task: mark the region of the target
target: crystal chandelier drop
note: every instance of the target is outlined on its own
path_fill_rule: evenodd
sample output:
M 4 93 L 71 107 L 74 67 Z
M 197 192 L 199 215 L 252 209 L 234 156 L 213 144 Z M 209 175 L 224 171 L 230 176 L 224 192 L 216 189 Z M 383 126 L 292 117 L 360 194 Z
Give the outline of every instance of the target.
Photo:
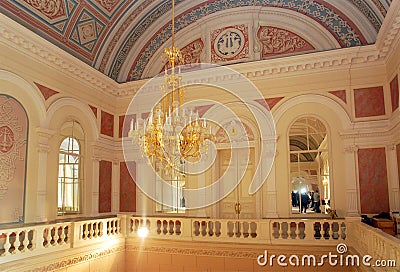
M 182 54 L 180 50 L 174 46 L 174 0 L 172 0 L 172 46 L 165 49 L 163 53 L 166 57 L 168 62 L 165 67 L 170 67 L 170 69 L 165 68 L 164 81 L 160 88 L 162 92 L 163 96 L 159 103 L 152 110 L 146 120 L 139 118 L 135 125 L 131 122 L 129 136 L 133 138 L 133 142 L 139 145 L 143 156 L 148 157 L 151 163 L 163 168 L 167 174 L 171 169 L 180 172 L 182 166 L 185 161 L 196 161 L 200 159 L 201 155 L 207 152 L 209 142 L 212 138 L 212 132 L 211 127 L 205 119 L 200 119 L 197 111 L 190 109 L 184 107 L 183 102 L 184 89 L 181 85 L 182 77 L 179 65 L 182 64 Z

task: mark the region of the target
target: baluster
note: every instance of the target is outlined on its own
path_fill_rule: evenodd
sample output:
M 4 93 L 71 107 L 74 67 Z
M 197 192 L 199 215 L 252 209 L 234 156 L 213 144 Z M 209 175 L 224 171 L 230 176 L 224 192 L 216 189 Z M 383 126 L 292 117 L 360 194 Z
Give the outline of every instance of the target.
M 181 234 L 181 223 L 182 225 L 181 221 L 177 220 L 175 223 L 176 229 L 176 234 L 179 235 Z
M 345 222 L 342 222 L 340 225 L 340 230 L 341 234 L 340 235 L 343 240 L 345 240 L 347 237 L 346 230 L 346 226 Z
M 336 228 L 337 222 L 334 222 L 330 224 L 330 233 L 329 231 L 330 238 L 334 239 L 335 240 L 336 240 L 338 236 L 337 233 Z
M 214 234 L 214 223 L 212 221 L 208 221 L 207 228 L 208 226 L 208 234 L 211 238 Z
M 59 244 L 61 245 L 65 243 L 65 235 L 64 230 L 65 226 L 60 226 L 59 229 Z
M 198 221 L 193 221 L 193 233 L 195 236 L 199 236 L 200 234 L 200 222 Z
M 157 231 L 156 229 L 157 234 L 159 234 L 160 235 L 162 231 L 161 230 L 161 220 L 157 220 Z
M 17 235 L 16 232 L 12 232 L 8 237 L 10 238 L 8 239 L 10 244 L 8 252 L 12 254 L 15 254 L 17 251 L 15 245 L 17 239 Z
M 66 225 L 68 226 L 65 226 L 63 233 L 64 231 L 64 241 L 65 243 L 69 243 L 70 231 L 70 226 Z
M 234 225 L 235 229 L 234 234 L 235 232 L 236 237 L 240 237 L 241 235 L 241 222 L 237 221 L 236 221 Z
M 330 238 L 330 224 L 328 222 L 324 222 L 323 224 L 322 222 L 323 236 L 325 240 L 329 240 Z
M 43 247 L 48 247 L 50 243 L 49 242 L 49 238 L 50 232 L 49 228 L 45 228 L 43 231 Z
M 117 233 L 117 228 L 118 230 L 117 226 L 118 228 L 117 221 L 115 218 L 113 221 L 112 219 L 113 225 L 113 234 L 116 235 Z
M 171 219 L 169 222 L 169 234 L 172 235 L 174 234 L 174 223 Z
M 8 254 L 11 247 L 11 244 L 9 240 L 10 234 L 5 234 L 4 237 L 5 241 L 4 239 L 4 253 L 1 255 L 4 256 Z
M 106 228 L 107 230 L 107 235 L 110 235 L 111 231 L 111 224 L 109 220 L 107 220 Z
M 33 241 L 35 240 L 35 236 L 36 232 L 35 230 L 30 230 L 28 233 L 28 243 L 27 248 L 32 251 L 35 247 L 35 245 Z
M 115 233 L 115 221 L 114 220 L 110 220 L 111 226 L 111 235 L 114 235 Z
M 294 222 L 295 226 L 295 231 L 294 229 L 295 235 L 294 239 L 299 238 L 297 239 L 301 239 L 301 235 L 300 237 L 301 233 L 300 226 L 300 222 Z
M 55 239 L 56 234 L 56 230 L 55 227 L 52 227 L 50 231 L 51 241 L 50 239 L 50 243 L 53 247 L 54 246 L 56 242 L 56 237 Z
M 287 239 L 289 235 L 288 236 L 288 232 L 289 226 L 287 222 L 282 222 L 281 225 L 281 238 L 283 239 Z
M 167 227 L 168 229 L 168 222 L 165 220 L 163 220 L 163 233 L 165 236 L 168 232 Z
M 242 223 L 243 229 L 243 237 L 245 238 L 249 237 L 249 224 L 248 222 L 244 222 Z
M 257 236 L 257 223 L 255 222 L 251 222 L 250 224 L 250 228 L 251 236 L 252 238 L 256 238 Z
M 19 237 L 19 245 L 18 249 L 21 253 L 24 252 L 25 252 L 27 239 L 27 232 L 26 230 L 22 230 L 21 232 L 20 230 Z
M 304 240 L 314 240 L 315 237 L 313 236 L 315 235 L 314 232 L 315 231 L 314 226 L 314 222 L 312 221 L 308 221 L 304 222 Z
M 221 222 L 217 221 L 216 220 L 214 225 L 215 227 L 215 233 L 216 237 L 220 237 L 221 233 L 222 233 L 221 226 L 222 226 Z
M 226 233 L 228 237 L 233 237 L 234 233 L 234 223 L 230 221 L 229 221 L 225 224 L 227 224 L 227 231 Z
M 202 228 L 201 233 L 204 238 L 207 234 L 207 230 L 206 230 L 207 228 L 206 221 L 201 221 L 201 230 Z
M 229 232 L 228 227 L 228 222 L 222 222 L 224 221 L 220 222 L 220 234 L 221 232 L 220 236 L 226 238 L 224 237 L 229 237 L 228 232 Z
M 279 222 L 277 223 L 278 233 L 278 238 L 283 238 L 283 222 Z
M 82 225 L 83 229 L 83 234 L 82 236 L 85 241 L 88 237 L 88 225 L 89 224 L 85 223 Z

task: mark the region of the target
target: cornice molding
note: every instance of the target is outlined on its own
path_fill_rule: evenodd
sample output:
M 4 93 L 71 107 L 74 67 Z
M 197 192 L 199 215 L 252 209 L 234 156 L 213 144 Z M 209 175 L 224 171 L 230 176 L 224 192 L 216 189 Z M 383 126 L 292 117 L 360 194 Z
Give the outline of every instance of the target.
M 387 63 L 390 56 L 395 50 L 398 46 L 400 33 L 400 1 L 392 1 L 388 12 L 386 16 L 382 26 L 378 34 L 376 44 L 381 58 L 384 58 Z M 396 42 L 398 44 L 393 44 Z
M 226 66 L 241 73 L 252 80 L 256 80 L 271 76 L 277 77 L 282 76 L 290 76 L 302 74 L 312 74 L 337 70 L 346 70 L 369 65 L 384 65 L 391 53 L 395 50 L 394 46 L 400 31 L 400 3 L 394 1 L 378 37 L 377 43 L 372 45 L 339 49 L 294 56 L 230 65 Z M 132 97 L 147 80 L 143 80 L 121 84 L 117 83 L 92 67 L 67 54 L 62 50 L 10 19 L 4 15 L 0 14 L 0 40 L 33 58 L 69 76 L 82 82 L 90 88 L 97 90 L 102 94 L 113 97 L 122 98 Z M 216 82 L 214 78 L 206 78 L 201 82 Z

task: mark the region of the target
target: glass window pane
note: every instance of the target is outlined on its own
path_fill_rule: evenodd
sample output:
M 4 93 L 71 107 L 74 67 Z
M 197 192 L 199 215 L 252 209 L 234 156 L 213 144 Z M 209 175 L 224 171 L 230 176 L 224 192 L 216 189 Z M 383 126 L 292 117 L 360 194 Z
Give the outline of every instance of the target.
M 62 142 L 60 146 L 59 160 L 58 183 L 58 208 L 59 214 L 65 214 L 71 212 L 79 212 L 79 176 L 80 148 L 79 143 L 77 139 L 70 137 L 66 137 Z

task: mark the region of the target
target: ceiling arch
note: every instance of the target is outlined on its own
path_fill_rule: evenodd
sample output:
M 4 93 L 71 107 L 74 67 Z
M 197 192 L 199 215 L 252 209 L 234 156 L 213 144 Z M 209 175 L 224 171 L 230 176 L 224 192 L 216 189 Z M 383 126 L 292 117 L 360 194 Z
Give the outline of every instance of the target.
M 22 0 L 0 1 L 0 12 L 13 19 L 57 46 L 117 81 L 124 82 L 138 79 L 153 75 L 144 73 L 145 68 L 154 54 L 167 42 L 171 35 L 170 17 L 171 7 L 171 0 L 162 1 L 152 0 L 120 1 L 92 0 L 81 1 L 75 0 L 38 0 L 34 1 Z M 261 22 L 258 15 L 262 13 L 264 9 L 287 10 L 292 12 L 292 19 L 303 17 L 320 25 L 322 31 L 329 32 L 342 48 L 369 44 L 374 42 L 391 3 L 391 0 L 350 0 L 346 1 L 326 0 L 215 0 L 202 1 L 196 0 L 176 0 L 176 28 L 178 32 L 213 14 L 232 12 L 232 21 L 238 21 L 233 17 L 235 9 L 248 8 L 253 9 L 255 25 Z M 209 38 L 210 33 L 202 33 L 205 44 L 205 50 L 209 50 L 211 46 Z M 253 35 L 256 29 L 248 29 L 248 37 L 253 39 L 253 44 L 257 45 L 256 36 Z M 264 57 L 249 56 L 237 61 L 255 61 Z M 301 38 L 301 34 L 289 30 L 285 35 L 294 39 L 297 34 Z M 234 25 L 227 21 L 226 26 Z M 307 42 L 313 43 L 309 36 Z M 188 40 L 186 44 L 192 42 Z

